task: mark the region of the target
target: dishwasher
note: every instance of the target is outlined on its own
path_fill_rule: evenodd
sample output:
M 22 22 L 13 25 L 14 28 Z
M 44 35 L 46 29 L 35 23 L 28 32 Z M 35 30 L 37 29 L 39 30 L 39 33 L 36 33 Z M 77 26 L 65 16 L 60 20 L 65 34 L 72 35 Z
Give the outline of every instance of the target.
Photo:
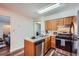
M 43 52 L 44 46 L 44 40 L 41 40 L 35 43 L 36 45 L 36 56 L 43 56 Z

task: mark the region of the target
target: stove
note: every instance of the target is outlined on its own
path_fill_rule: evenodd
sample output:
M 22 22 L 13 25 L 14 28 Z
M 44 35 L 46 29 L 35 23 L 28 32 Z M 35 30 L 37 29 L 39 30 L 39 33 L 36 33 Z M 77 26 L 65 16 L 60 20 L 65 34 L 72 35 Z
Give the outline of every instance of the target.
M 68 52 L 73 53 L 73 46 L 74 42 L 73 44 L 74 40 L 72 36 L 72 34 L 58 34 L 56 37 L 56 48 L 61 49 Z

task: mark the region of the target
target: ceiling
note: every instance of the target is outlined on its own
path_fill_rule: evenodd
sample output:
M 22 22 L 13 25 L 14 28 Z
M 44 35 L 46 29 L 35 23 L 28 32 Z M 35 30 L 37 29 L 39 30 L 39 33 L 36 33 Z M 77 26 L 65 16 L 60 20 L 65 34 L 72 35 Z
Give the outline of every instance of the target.
M 49 5 L 56 4 L 54 3 L 3 3 L 5 4 L 0 4 L 0 6 L 1 6 L 8 9 L 18 13 L 27 17 L 32 18 L 37 18 L 43 16 L 49 16 L 49 15 L 58 13 L 72 8 L 76 6 L 77 5 L 79 5 L 79 4 L 75 3 L 73 3 L 67 4 L 69 3 L 65 4 L 63 4 L 65 3 L 61 4 L 61 6 L 55 9 L 43 14 L 38 14 L 37 11 Z
M 47 6 L 51 3 L 45 3 L 47 4 L 43 3 L 11 3 L 13 4 L 9 3 L 3 3 L 5 4 L 0 4 L 2 7 L 7 8 L 10 10 L 14 11 L 27 17 L 32 17 L 30 18 L 37 17 L 40 15 L 36 12 L 43 7 Z

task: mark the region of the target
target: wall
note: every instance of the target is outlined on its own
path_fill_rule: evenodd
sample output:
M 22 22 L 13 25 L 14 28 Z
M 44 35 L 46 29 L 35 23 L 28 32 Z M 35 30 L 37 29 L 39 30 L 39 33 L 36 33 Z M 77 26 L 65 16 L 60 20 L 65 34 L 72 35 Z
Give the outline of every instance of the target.
M 0 38 L 3 38 L 3 23 L 0 23 Z
M 11 30 L 10 29 L 11 33 L 11 41 L 10 45 L 11 43 L 10 48 L 11 53 L 12 52 L 16 50 L 24 47 L 24 39 L 32 35 L 33 35 L 33 20 L 28 18 L 21 15 L 16 12 L 16 13 L 7 9 L 3 8 L 0 8 L 0 15 L 7 16 L 11 17 L 10 18 Z

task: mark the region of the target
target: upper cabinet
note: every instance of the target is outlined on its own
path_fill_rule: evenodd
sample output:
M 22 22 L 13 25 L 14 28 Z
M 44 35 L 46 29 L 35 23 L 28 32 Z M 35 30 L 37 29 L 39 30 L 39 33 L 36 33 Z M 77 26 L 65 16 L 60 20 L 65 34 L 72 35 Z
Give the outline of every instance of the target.
M 60 26 L 64 25 L 64 20 L 65 19 L 61 18 L 57 20 L 58 25 Z
M 49 31 L 56 31 L 57 29 L 57 21 L 53 20 L 49 20 L 45 22 L 45 30 L 47 31 L 51 30 Z
M 56 31 L 57 29 L 57 20 L 52 20 L 52 31 Z
M 50 21 L 46 21 L 45 23 L 45 27 L 46 31 L 51 30 L 52 30 L 52 22 Z
M 55 31 L 59 28 L 56 27 L 60 26 L 67 25 L 71 24 L 72 21 L 73 23 L 76 22 L 76 16 L 70 16 L 68 17 L 61 18 L 59 19 L 54 19 L 56 20 L 52 19 L 54 20 L 49 20 L 45 22 L 45 30 L 48 31 L 48 30 Z
M 71 23 L 73 19 L 72 17 L 65 17 L 64 20 L 64 25 L 66 25 L 71 24 Z
M 64 20 L 64 25 L 72 24 L 70 23 L 73 22 L 73 24 L 76 20 L 76 16 L 71 16 L 69 17 L 65 17 Z
M 73 21 L 75 23 L 77 19 L 77 17 L 76 16 L 72 16 L 73 18 L 72 22 Z

